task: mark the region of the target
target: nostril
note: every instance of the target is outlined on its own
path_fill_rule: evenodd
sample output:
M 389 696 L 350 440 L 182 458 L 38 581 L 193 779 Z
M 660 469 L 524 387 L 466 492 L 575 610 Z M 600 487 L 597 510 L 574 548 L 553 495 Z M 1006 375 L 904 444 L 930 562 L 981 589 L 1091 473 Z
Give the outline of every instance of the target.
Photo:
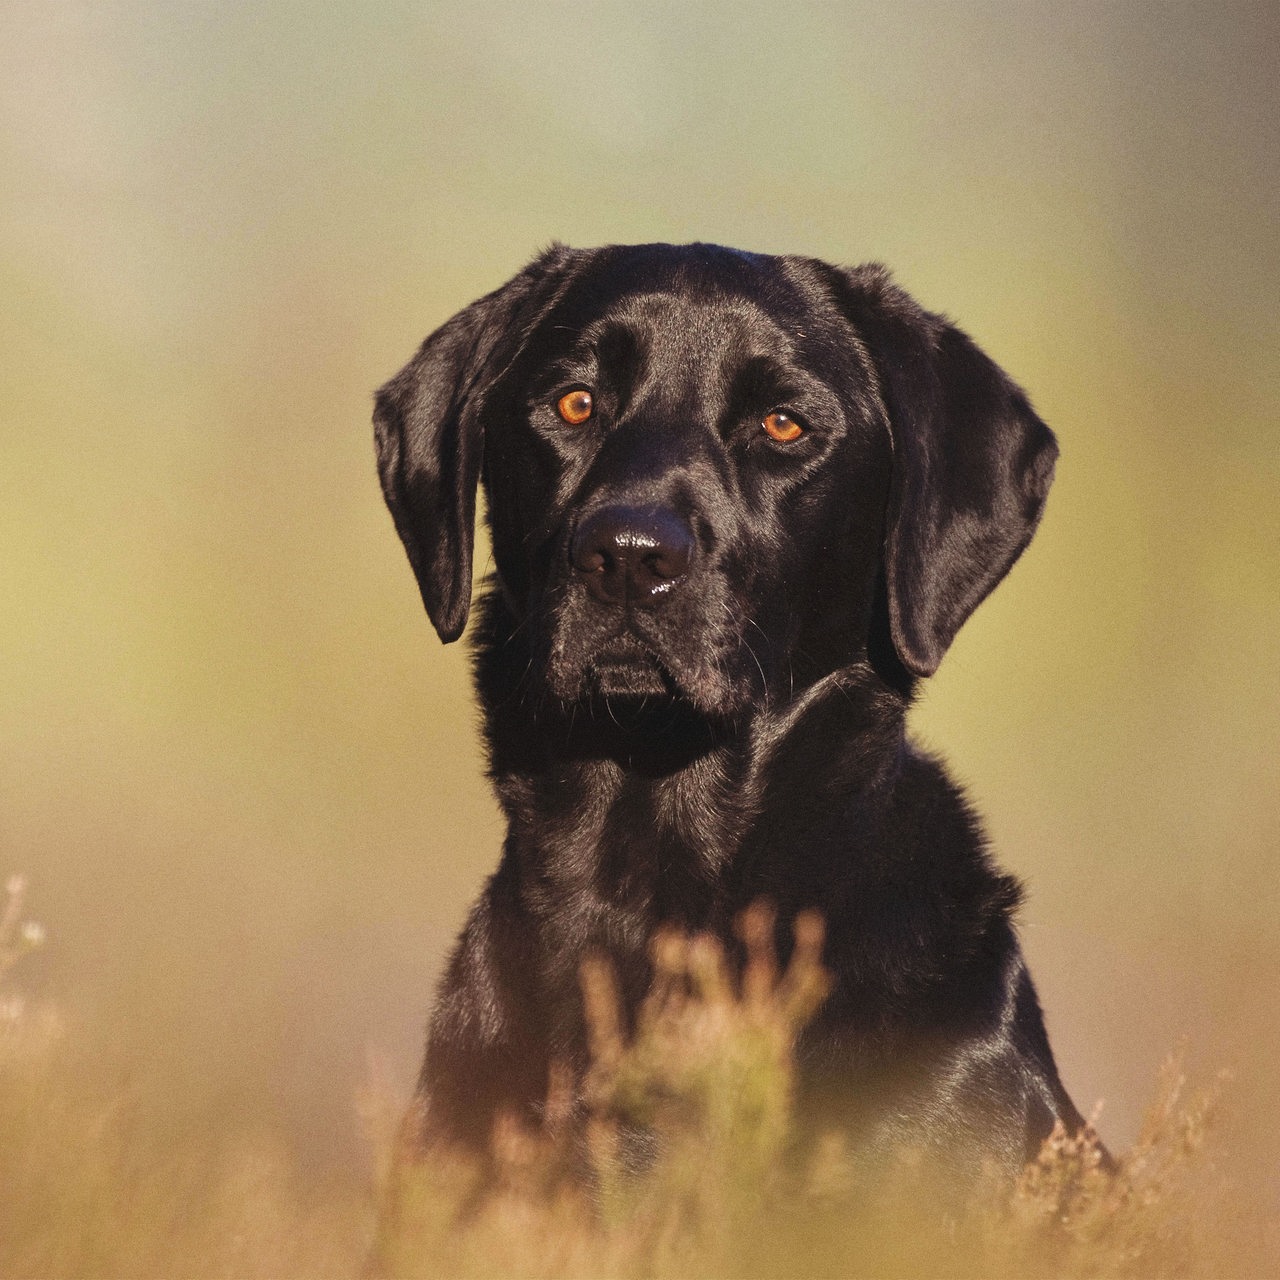
M 575 553 L 573 559 L 574 567 L 585 573 L 593 573 L 605 569 L 609 558 L 602 550 L 585 549 L 579 553 Z
M 669 544 L 654 548 L 643 557 L 643 566 L 655 576 L 663 579 L 670 580 L 680 577 L 688 570 L 690 548 L 680 544 Z

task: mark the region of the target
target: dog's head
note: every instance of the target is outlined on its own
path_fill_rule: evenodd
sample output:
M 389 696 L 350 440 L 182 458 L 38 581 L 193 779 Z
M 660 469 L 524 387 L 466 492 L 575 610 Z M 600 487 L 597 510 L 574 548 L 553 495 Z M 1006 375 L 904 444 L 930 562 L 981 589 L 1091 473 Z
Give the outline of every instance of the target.
M 554 247 L 507 284 L 447 321 L 377 396 L 375 418 L 381 484 L 433 622 L 445 642 L 461 634 L 469 611 L 476 487 L 485 483 L 498 589 L 533 648 L 530 676 L 557 698 L 675 696 L 708 716 L 729 716 L 866 656 L 880 610 L 898 663 L 913 676 L 931 675 L 965 619 L 1007 571 L 1033 535 L 1052 477 L 1057 445 L 1020 390 L 961 331 L 915 304 L 878 266 L 841 270 L 810 259 L 755 255 L 707 245 L 644 245 L 578 251 Z

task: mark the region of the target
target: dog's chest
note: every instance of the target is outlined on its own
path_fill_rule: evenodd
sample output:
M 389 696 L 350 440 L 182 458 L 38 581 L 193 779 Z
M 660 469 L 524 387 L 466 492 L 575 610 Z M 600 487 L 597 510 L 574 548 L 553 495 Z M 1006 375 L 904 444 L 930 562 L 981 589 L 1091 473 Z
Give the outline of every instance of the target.
M 612 762 L 595 761 L 562 772 L 559 778 L 543 779 L 537 789 L 535 807 L 514 824 L 526 866 L 545 890 L 542 905 L 566 922 L 592 933 L 592 919 L 613 933 L 622 914 L 650 929 L 662 924 L 702 928 L 717 896 L 723 868 L 730 861 L 743 824 L 733 796 L 708 786 L 705 769 L 654 779 L 624 769 Z

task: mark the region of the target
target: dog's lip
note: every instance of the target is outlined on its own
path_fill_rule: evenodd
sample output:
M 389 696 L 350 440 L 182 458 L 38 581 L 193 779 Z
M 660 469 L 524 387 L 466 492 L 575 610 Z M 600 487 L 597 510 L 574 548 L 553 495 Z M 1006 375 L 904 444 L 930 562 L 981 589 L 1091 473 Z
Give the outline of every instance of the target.
M 678 693 L 679 687 L 666 664 L 645 639 L 628 626 L 600 645 L 586 663 L 593 682 L 601 691 L 647 693 Z
M 629 628 L 624 628 L 598 646 L 587 663 L 593 669 L 650 666 L 662 669 L 664 665 L 653 647 L 642 637 Z

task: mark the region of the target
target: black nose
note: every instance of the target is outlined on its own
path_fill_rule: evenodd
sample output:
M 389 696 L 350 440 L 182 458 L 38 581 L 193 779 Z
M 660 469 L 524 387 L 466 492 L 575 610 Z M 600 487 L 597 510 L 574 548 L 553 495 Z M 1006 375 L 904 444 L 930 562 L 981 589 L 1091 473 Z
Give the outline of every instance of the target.
M 641 606 L 659 604 L 676 581 L 686 573 L 694 552 L 694 536 L 685 521 L 666 509 L 613 506 L 593 513 L 578 527 L 571 546 L 571 564 L 597 599 L 612 605 L 632 604 Z

